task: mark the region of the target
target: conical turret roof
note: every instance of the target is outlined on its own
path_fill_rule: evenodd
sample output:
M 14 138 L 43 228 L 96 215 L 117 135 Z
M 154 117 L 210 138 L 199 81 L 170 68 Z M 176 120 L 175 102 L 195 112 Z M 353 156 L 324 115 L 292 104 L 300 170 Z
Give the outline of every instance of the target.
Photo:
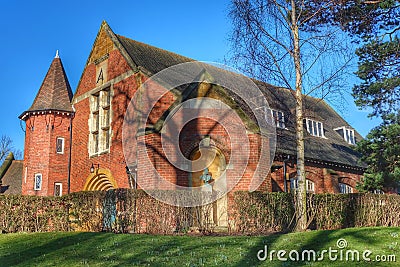
M 60 111 L 73 112 L 71 101 L 73 94 L 69 83 L 62 63 L 57 51 L 56 57 L 54 58 L 38 92 L 34 101 L 30 108 L 19 117 L 23 117 L 27 112 L 40 111 L 46 111 L 53 110 Z

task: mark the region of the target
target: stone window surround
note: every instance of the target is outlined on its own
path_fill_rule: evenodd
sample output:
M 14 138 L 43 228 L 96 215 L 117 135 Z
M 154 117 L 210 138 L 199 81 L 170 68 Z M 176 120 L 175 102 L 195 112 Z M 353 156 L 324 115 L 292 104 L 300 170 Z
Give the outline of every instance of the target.
M 89 126 L 89 134 L 88 151 L 90 157 L 94 157 L 102 154 L 109 153 L 111 145 L 111 135 L 112 108 L 113 88 L 112 84 L 106 83 L 105 85 L 101 86 L 95 90 L 91 91 L 91 94 L 89 98 L 90 108 L 90 113 L 88 122 Z

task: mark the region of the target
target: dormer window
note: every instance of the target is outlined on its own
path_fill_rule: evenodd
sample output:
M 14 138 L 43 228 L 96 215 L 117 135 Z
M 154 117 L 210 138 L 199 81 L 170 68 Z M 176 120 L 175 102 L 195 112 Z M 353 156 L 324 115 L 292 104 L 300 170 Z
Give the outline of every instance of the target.
M 276 127 L 284 129 L 285 127 L 285 120 L 284 113 L 281 111 L 271 109 L 272 115 L 275 121 L 276 125 Z
M 285 119 L 284 112 L 278 110 L 272 109 L 267 109 L 266 112 L 267 114 L 266 119 L 270 121 L 272 118 L 277 128 L 285 129 Z M 270 111 L 270 115 L 269 113 Z
M 354 145 L 356 144 L 355 140 L 354 129 L 348 128 L 350 127 L 342 126 L 344 127 L 340 127 L 335 129 L 333 129 L 337 132 L 342 136 L 347 143 Z
M 313 120 L 308 118 L 305 119 L 306 124 L 306 128 L 309 134 L 313 136 L 321 137 L 325 137 L 324 134 L 323 123 L 318 121 Z

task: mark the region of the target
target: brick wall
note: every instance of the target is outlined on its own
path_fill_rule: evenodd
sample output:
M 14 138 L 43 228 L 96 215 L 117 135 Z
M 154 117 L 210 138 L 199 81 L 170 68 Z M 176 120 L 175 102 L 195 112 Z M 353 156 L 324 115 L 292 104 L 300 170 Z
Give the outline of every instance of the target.
M 24 157 L 24 165 L 22 181 L 22 194 L 33 195 L 40 195 L 42 196 L 54 194 L 54 182 L 62 182 L 63 194 L 67 193 L 68 182 L 68 167 L 70 140 L 70 117 L 66 115 L 56 114 L 37 114 L 33 115 L 26 120 L 26 131 Z M 64 153 L 60 154 L 56 153 L 56 139 L 59 137 L 64 138 Z M 41 190 L 34 190 L 34 184 L 35 174 L 42 173 L 42 186 Z
M 233 136 L 233 138 L 239 138 L 236 144 L 232 144 L 229 134 L 223 126 L 213 120 L 206 118 L 198 118 L 187 123 L 175 138 L 179 138 L 179 148 L 168 142 L 171 139 L 175 139 L 173 135 L 165 137 L 167 141 L 162 145 L 160 134 L 154 133 L 139 137 L 138 142 L 139 143 L 138 174 L 139 183 L 149 188 L 158 189 L 172 189 L 170 188 L 160 188 L 160 184 L 153 180 L 154 173 L 158 173 L 165 181 L 183 186 L 188 186 L 191 173 L 175 167 L 167 160 L 164 149 L 168 149 L 174 161 L 176 155 L 180 153 L 187 159 L 191 159 L 192 155 L 198 148 L 201 141 L 205 136 L 209 136 L 211 140 L 213 148 L 219 151 L 223 156 L 226 162 L 231 164 L 226 167 L 227 186 L 235 191 L 238 190 L 249 190 L 251 183 L 264 181 L 258 189 L 260 190 L 269 191 L 271 187 L 269 180 L 264 177 L 254 177 L 259 160 L 260 152 L 260 137 L 256 134 L 250 134 L 241 137 Z M 249 138 L 249 145 L 251 153 L 245 155 L 240 145 L 244 143 L 241 139 Z M 189 170 L 192 166 L 186 166 Z M 267 156 L 266 161 L 270 158 Z M 264 169 L 264 174 L 267 173 Z M 234 151 L 237 153 L 230 153 Z
M 360 180 L 363 174 L 357 171 L 346 170 L 340 167 L 324 166 L 326 165 L 311 163 L 306 163 L 305 169 L 306 171 L 306 178 L 314 182 L 315 186 L 315 193 L 339 193 L 339 183 L 344 183 L 349 185 L 353 188 L 353 192 L 358 192 L 355 188 L 356 185 Z M 272 191 L 283 192 L 284 190 L 284 172 L 283 168 L 271 173 L 272 183 Z M 287 184 L 287 189 L 290 190 L 290 183 L 289 178 L 296 178 L 296 165 L 294 162 L 290 162 L 287 165 L 287 175 L 288 179 Z M 284 163 L 281 161 L 275 161 L 273 165 L 279 166 L 283 166 Z
M 111 41 L 103 29 L 97 38 L 88 64 L 83 73 L 74 98 L 77 99 L 74 103 L 74 107 L 76 111 L 75 117 L 73 121 L 73 138 L 72 155 L 73 163 L 71 167 L 71 192 L 82 191 L 88 178 L 94 175 L 90 173 L 90 165 L 99 166 L 99 172 L 106 173 L 116 181 L 117 187 L 124 188 L 129 188 L 129 183 L 125 168 L 125 161 L 122 146 L 122 127 L 126 110 L 133 95 L 141 81 L 143 77 L 139 73 L 128 75 L 121 79 L 115 79 L 131 70 L 126 61 L 117 49 L 113 46 Z M 107 77 L 111 84 L 113 95 L 111 106 L 112 110 L 111 135 L 110 150 L 104 154 L 93 156 L 89 156 L 88 144 L 89 140 L 89 126 L 88 124 L 90 111 L 89 98 L 92 92 L 96 92 L 96 62 L 103 57 L 107 60 Z M 114 78 L 117 82 L 112 82 Z

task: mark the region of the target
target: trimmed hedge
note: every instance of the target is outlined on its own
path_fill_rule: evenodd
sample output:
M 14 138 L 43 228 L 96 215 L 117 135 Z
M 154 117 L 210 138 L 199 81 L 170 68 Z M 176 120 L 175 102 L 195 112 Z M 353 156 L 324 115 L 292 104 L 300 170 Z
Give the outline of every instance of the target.
M 188 231 L 193 225 L 203 233 L 215 230 L 208 217 L 211 206 L 191 208 L 171 206 L 155 199 L 140 190 L 118 189 L 105 192 L 101 191 L 89 192 L 79 192 L 60 197 L 15 196 L 7 195 L 0 195 L 0 232 L 36 232 L 59 231 L 103 231 L 127 233 L 140 233 L 169 234 Z M 348 194 L 314 194 L 308 196 L 307 202 L 310 229 L 337 229 L 350 227 L 373 226 L 400 226 L 400 195 Z M 238 191 L 231 194 L 233 200 L 228 214 L 230 231 L 246 234 L 259 234 L 280 231 L 290 231 L 295 223 L 295 196 L 288 193 L 280 193 L 248 192 Z M 172 191 L 160 191 L 160 194 L 166 194 L 171 197 L 177 198 L 177 194 Z
M 234 192 L 234 201 L 235 205 L 233 215 L 233 219 L 235 223 L 235 230 L 244 233 L 264 233 L 274 231 L 284 231 L 289 229 L 294 217 L 295 212 L 293 198 L 291 194 L 279 193 L 273 193 L 253 192 L 251 193 L 243 191 Z
M 336 195 L 332 194 L 319 194 L 317 195 L 312 195 L 311 208 L 309 211 L 310 217 L 314 219 L 313 221 L 315 229 L 338 229 L 352 227 L 390 226 L 400 226 L 400 195 L 362 194 L 340 194 Z
M 125 233 L 140 233 L 171 234 L 177 232 L 186 232 L 190 226 L 196 225 L 201 232 L 209 232 L 213 229 L 206 225 L 198 224 L 193 217 L 194 213 L 198 214 L 204 210 L 203 208 L 189 208 L 172 206 L 156 200 L 141 190 L 118 189 L 106 191 L 91 191 L 74 193 L 60 197 L 48 197 L 5 195 L 0 195 L 0 232 L 35 232 L 58 231 L 91 231 L 98 232 L 103 231 Z M 174 191 L 166 191 L 159 194 L 166 194 L 176 198 Z
M 56 231 L 69 231 L 70 227 L 68 219 L 68 208 L 66 203 L 62 198 L 48 197 L 24 196 L 1 195 L 0 198 L 0 230 L 3 232 L 33 232 Z
M 351 227 L 394 226 L 400 226 L 400 195 L 362 194 L 311 194 L 307 196 L 307 205 L 309 229 L 339 229 Z M 249 234 L 260 233 L 265 233 L 277 231 L 291 231 L 295 225 L 295 194 L 285 193 L 236 192 L 234 198 L 236 216 L 234 218 L 236 222 L 236 229 L 243 233 Z

